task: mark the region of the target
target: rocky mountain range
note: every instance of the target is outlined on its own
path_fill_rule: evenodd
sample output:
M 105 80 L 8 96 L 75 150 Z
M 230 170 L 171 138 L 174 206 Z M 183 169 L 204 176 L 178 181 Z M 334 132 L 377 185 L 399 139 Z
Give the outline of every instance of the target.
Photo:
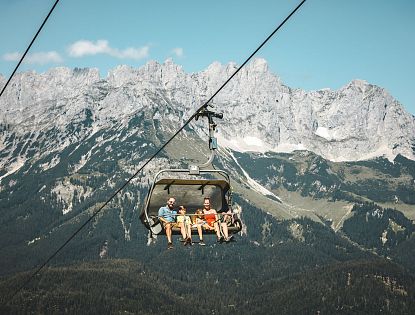
M 236 69 L 236 64 L 221 65 L 216 62 L 200 73 L 188 74 L 170 60 L 162 64 L 150 62 L 137 70 L 123 65 L 113 69 L 104 80 L 96 69 L 78 69 L 56 68 L 41 74 L 30 72 L 18 74 L 0 101 L 0 192 L 12 191 L 24 183 L 24 175 L 43 176 L 52 172 L 52 178 L 33 190 L 48 199 L 52 194 L 61 204 L 59 213 L 70 213 L 80 201 L 92 196 L 97 182 L 111 190 L 120 179 L 131 175 L 135 169 L 189 117 Z M 269 72 L 265 59 L 256 59 L 239 73 L 213 101 L 214 109 L 224 113 L 224 119 L 218 122 L 221 163 L 233 173 L 234 178 L 245 178 L 249 187 L 260 195 L 280 199 L 272 190 L 279 187 L 307 195 L 334 199 L 340 195 L 343 200 L 354 201 L 353 195 L 365 195 L 363 201 L 415 203 L 410 193 L 414 190 L 413 172 L 410 161 L 414 159 L 415 138 L 415 118 L 404 110 L 400 104 L 382 88 L 357 80 L 353 81 L 337 91 L 325 90 L 308 92 L 291 89 L 283 84 L 277 76 Z M 176 142 L 166 149 L 164 155 L 154 160 L 152 166 L 137 178 L 130 200 L 139 200 L 150 182 L 152 173 L 163 166 L 203 160 L 205 153 L 206 126 L 204 121 L 193 121 Z M 333 163 L 341 161 L 358 161 L 376 157 L 390 160 L 369 164 L 376 170 L 382 163 L 381 174 L 372 171 L 370 176 L 382 181 L 385 194 L 378 196 L 370 190 L 372 178 L 366 178 L 367 170 L 349 163 L 341 167 Z M 283 207 L 274 202 L 271 206 L 280 209 L 274 214 L 281 218 L 290 218 L 287 202 Z M 294 154 L 287 160 L 283 156 L 276 159 L 272 153 L 292 152 L 315 152 L 311 155 Z M 89 184 L 79 174 L 96 180 L 95 185 Z M 298 207 L 293 216 L 305 215 Z M 126 235 L 128 230 L 120 214 Z M 328 218 L 336 223 L 335 215 Z M 252 151 L 260 155 L 246 154 Z M 304 187 L 305 177 L 309 182 Z
M 236 244 L 230 244 L 233 260 L 245 261 L 243 274 L 255 273 L 261 282 L 268 281 L 262 270 L 273 270 L 275 285 L 283 287 L 285 282 L 277 282 L 288 273 L 305 279 L 309 270 L 317 276 L 323 267 L 330 271 L 330 290 L 336 292 L 330 299 L 340 301 L 336 294 L 361 287 L 349 281 L 337 292 L 345 274 L 390 297 L 376 301 L 382 309 L 413 309 L 411 290 L 415 241 L 415 160 L 415 119 L 382 88 L 357 80 L 336 91 L 324 90 L 308 92 L 285 86 L 277 76 L 270 73 L 264 60 L 257 59 L 241 71 L 213 101 L 214 110 L 224 113 L 224 120 L 217 120 L 219 146 L 215 165 L 230 172 L 236 203 L 242 206 L 243 235 Z M 203 72 L 188 74 L 170 60 L 162 64 L 151 62 L 138 69 L 122 66 L 113 69 L 106 78 L 100 78 L 98 69 L 78 69 L 56 68 L 41 74 L 30 72 L 18 74 L 0 100 L 0 220 L 1 275 L 9 275 L 36 267 L 57 247 L 131 176 L 236 69 L 236 64 L 221 65 L 215 62 Z M 56 264 L 63 266 L 85 259 L 93 261 L 105 258 L 131 258 L 145 265 L 164 261 L 159 242 L 150 251 L 147 247 L 147 234 L 138 217 L 154 173 L 164 167 L 187 167 L 188 163 L 204 162 L 208 156 L 205 120 L 193 122 L 116 197 L 68 247 L 66 254 L 56 258 Z M 231 253 L 210 244 L 204 253 L 193 248 L 189 254 L 178 252 L 171 264 L 175 269 L 182 258 L 199 264 L 204 261 L 212 262 L 209 276 L 202 270 L 194 273 L 195 277 L 217 277 L 212 257 L 223 259 Z M 235 279 L 222 289 L 239 297 L 238 284 L 243 277 L 224 263 L 222 268 Z M 325 309 L 332 311 L 348 305 L 357 295 L 340 303 L 327 304 Z M 363 297 L 356 309 L 365 311 L 371 296 L 359 291 Z M 127 269 L 131 262 L 115 261 L 107 264 L 114 268 L 120 264 Z M 9 277 L 0 282 L 0 290 L 9 291 Z M 274 270 L 267 260 L 283 266 L 296 266 Z M 246 287 L 256 291 L 258 281 L 254 279 Z M 313 300 L 313 312 L 319 309 L 319 300 Z M 160 268 L 160 279 L 171 279 Z M 30 310 L 31 302 L 22 296 L 22 301 Z M 372 259 L 376 259 L 377 270 L 371 271 Z M 278 263 L 277 257 L 284 257 L 285 264 Z M 299 282 L 295 281 L 290 284 L 294 290 Z M 208 285 L 214 291 L 216 280 Z M 47 281 L 58 283 L 52 275 Z M 171 283 L 186 281 L 172 278 Z M 77 278 L 76 268 L 70 273 Z M 314 291 L 306 284 L 304 290 Z M 6 78 L 0 77 L 0 87 Z M 294 307 L 292 313 L 302 312 Z
M 278 77 L 269 71 L 265 59 L 256 59 L 239 73 L 213 101 L 213 105 L 224 114 L 224 121 L 220 124 L 218 137 L 221 145 L 240 151 L 257 151 L 291 152 L 295 150 L 308 150 L 332 161 L 357 161 L 385 155 L 391 161 L 398 153 L 410 159 L 415 159 L 415 119 L 385 90 L 361 80 L 355 80 L 336 91 L 327 89 L 307 92 L 285 86 Z M 165 125 L 178 126 L 198 108 L 237 69 L 235 64 L 222 65 L 215 62 L 202 72 L 186 74 L 181 67 L 168 60 L 163 64 L 150 62 L 137 70 L 123 65 L 113 69 L 106 78 L 100 78 L 98 69 L 78 69 L 56 68 L 41 74 L 30 72 L 18 74 L 0 101 L 0 121 L 3 130 L 0 141 L 2 156 L 0 167 L 8 174 L 21 167 L 27 153 L 14 154 L 18 143 L 28 150 L 33 142 L 43 142 L 39 134 L 55 129 L 62 133 L 69 124 L 89 119 L 90 124 L 83 132 L 76 135 L 79 139 L 91 136 L 99 130 L 111 127 L 115 124 L 125 124 L 132 116 L 144 111 L 148 117 Z M 72 140 L 63 135 L 43 145 L 48 152 L 66 147 Z M 5 78 L 0 77 L 0 85 L 5 83 Z M 15 140 L 9 140 L 12 133 Z

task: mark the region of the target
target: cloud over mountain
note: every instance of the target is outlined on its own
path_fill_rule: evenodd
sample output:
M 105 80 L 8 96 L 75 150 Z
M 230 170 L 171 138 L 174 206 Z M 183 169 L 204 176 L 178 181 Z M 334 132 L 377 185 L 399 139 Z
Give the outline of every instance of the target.
M 63 62 L 63 59 L 59 53 L 55 51 L 50 51 L 46 52 L 39 52 L 28 54 L 23 61 L 23 63 L 30 64 L 44 65 L 46 64 L 53 63 L 57 64 Z M 2 56 L 4 61 L 19 61 L 23 54 L 19 52 L 14 52 L 12 53 L 7 53 Z
M 139 60 L 148 57 L 149 53 L 149 46 L 138 47 L 138 48 L 133 47 L 129 47 L 125 49 L 121 50 L 110 46 L 108 40 L 98 40 L 95 42 L 87 40 L 80 40 L 70 45 L 68 52 L 71 57 L 77 58 L 86 56 L 91 55 L 103 54 L 111 56 L 120 59 L 130 59 Z

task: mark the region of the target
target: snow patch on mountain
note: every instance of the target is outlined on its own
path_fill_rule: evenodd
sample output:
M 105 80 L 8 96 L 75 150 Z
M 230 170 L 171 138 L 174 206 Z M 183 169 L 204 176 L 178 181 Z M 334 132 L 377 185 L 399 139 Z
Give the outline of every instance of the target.
M 251 136 L 247 136 L 243 138 L 239 138 L 239 137 L 228 140 L 225 137 L 217 136 L 219 144 L 223 146 L 234 150 L 240 152 L 245 152 L 252 151 L 265 153 L 263 152 L 271 151 L 272 147 L 264 142 L 260 139 L 256 137 Z
M 316 131 L 315 132 L 316 135 L 326 139 L 326 140 L 330 140 L 333 139 L 332 135 L 330 133 L 329 129 L 328 129 L 324 127 L 318 127 Z
M 247 184 L 255 191 L 265 196 L 274 198 L 280 202 L 282 202 L 282 200 L 276 195 L 261 185 L 249 176 L 249 175 L 241 166 L 235 157 L 232 153 L 233 152 L 228 151 L 228 153 L 232 158 L 234 161 L 238 166 L 247 180 Z M 271 200 L 275 201 L 272 199 L 271 199 Z

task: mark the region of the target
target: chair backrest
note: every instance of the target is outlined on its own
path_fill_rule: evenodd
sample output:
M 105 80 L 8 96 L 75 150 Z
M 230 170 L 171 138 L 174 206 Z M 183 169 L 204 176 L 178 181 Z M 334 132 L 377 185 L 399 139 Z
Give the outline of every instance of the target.
M 211 200 L 211 207 L 215 209 L 219 212 L 228 211 L 229 207 L 228 193 L 230 189 L 229 183 L 227 181 L 218 179 L 179 179 L 165 178 L 159 180 L 153 184 L 145 206 L 142 213 L 143 216 L 146 211 L 148 216 L 157 216 L 159 208 L 165 205 L 169 197 L 174 197 L 176 200 L 176 207 L 183 204 L 187 209 L 187 213 L 194 213 L 198 209 L 202 209 L 203 207 L 204 197 L 209 197 Z

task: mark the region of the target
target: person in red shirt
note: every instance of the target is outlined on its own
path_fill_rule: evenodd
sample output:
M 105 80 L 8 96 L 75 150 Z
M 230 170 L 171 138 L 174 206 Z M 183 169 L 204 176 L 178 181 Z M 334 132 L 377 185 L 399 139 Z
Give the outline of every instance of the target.
M 203 240 L 203 230 L 215 230 L 213 226 L 209 225 L 205 219 L 205 217 L 202 210 L 201 209 L 197 209 L 192 219 L 193 219 L 193 227 L 196 227 L 198 232 L 199 238 L 199 245 L 204 246 L 206 245 Z
M 214 228 L 216 233 L 218 242 L 222 242 L 223 240 L 220 233 L 219 222 L 217 212 L 215 209 L 211 208 L 210 199 L 209 197 L 205 197 L 203 207 L 204 205 L 203 211 L 205 220 L 208 225 Z

